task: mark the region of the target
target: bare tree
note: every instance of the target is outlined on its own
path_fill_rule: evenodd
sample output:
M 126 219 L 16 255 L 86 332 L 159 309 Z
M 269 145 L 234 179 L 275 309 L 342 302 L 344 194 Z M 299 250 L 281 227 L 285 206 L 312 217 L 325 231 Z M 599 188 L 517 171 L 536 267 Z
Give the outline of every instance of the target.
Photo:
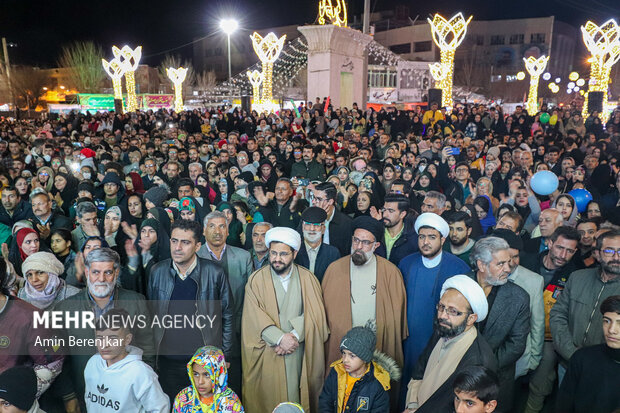
M 19 106 L 25 106 L 29 109 L 34 109 L 39 105 L 40 101 L 45 92 L 43 88 L 49 84 L 51 79 L 46 73 L 38 68 L 27 66 L 12 67 L 11 82 L 11 87 L 16 100 Z
M 183 84 L 184 90 L 186 91 L 193 86 L 196 82 L 196 75 L 192 64 L 189 60 L 182 61 L 180 55 L 166 55 L 163 60 L 158 67 L 160 76 L 163 84 L 167 85 L 167 89 L 172 90 L 173 87 L 170 80 L 167 75 L 166 69 L 171 67 L 176 68 L 183 67 L 188 69 L 185 80 Z
M 196 75 L 196 86 L 201 93 L 204 94 L 215 87 L 217 82 L 216 80 L 216 76 L 215 72 L 211 70 L 212 71 L 204 71 Z
M 92 42 L 74 42 L 73 44 L 63 47 L 59 60 L 59 65 L 69 71 L 70 75 L 70 80 L 79 92 L 86 93 L 95 93 L 100 91 L 100 86 L 105 76 L 101 61 L 103 54 L 101 47 L 97 46 Z

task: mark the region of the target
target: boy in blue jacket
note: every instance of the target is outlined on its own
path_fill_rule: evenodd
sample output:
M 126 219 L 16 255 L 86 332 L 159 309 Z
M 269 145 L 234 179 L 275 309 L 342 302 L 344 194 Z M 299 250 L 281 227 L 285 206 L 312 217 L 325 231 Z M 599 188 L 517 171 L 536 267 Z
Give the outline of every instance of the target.
M 319 400 L 319 411 L 323 413 L 332 413 L 355 412 L 387 413 L 390 409 L 389 391 L 390 387 L 390 380 L 398 380 L 400 376 L 400 371 L 394 360 L 382 353 L 375 351 L 376 343 L 375 333 L 369 327 L 354 327 L 345 336 L 340 345 L 342 359 L 331 364 L 331 369 L 323 387 Z

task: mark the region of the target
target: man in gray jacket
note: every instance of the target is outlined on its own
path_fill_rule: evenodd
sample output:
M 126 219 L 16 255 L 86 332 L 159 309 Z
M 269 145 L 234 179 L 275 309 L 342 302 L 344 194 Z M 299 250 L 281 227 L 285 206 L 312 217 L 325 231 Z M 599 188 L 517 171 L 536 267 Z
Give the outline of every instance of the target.
M 500 379 L 500 398 L 499 403 L 503 411 L 509 411 L 512 407 L 512 396 L 515 374 L 516 362 L 523 354 L 526 348 L 527 338 L 530 331 L 530 307 L 528 293 L 515 283 L 509 282 L 508 278 L 511 273 L 509 246 L 505 240 L 494 236 L 490 236 L 477 241 L 470 255 L 470 263 L 475 267 L 475 271 L 471 276 L 484 290 L 489 306 L 489 313 L 486 319 L 477 325 L 479 330 L 493 350 L 498 362 L 498 375 Z
M 162 319 L 166 316 L 183 319 L 187 317 L 196 319 L 194 326 L 182 325 L 156 327 L 153 332 L 157 351 L 157 366 L 160 372 L 159 379 L 165 393 L 173 400 L 179 391 L 190 384 L 186 364 L 197 349 L 208 344 L 222 348 L 227 361 L 231 356 L 232 343 L 234 334 L 233 315 L 233 303 L 228 280 L 221 265 L 195 255 L 201 246 L 200 239 L 203 227 L 196 221 L 178 220 L 172 225 L 170 238 L 171 258 L 161 261 L 152 268 L 146 295 L 151 301 L 153 315 Z M 197 316 L 204 317 L 198 321 Z
M 241 321 L 246 283 L 253 270 L 253 265 L 250 253 L 242 249 L 226 244 L 226 240 L 228 236 L 228 224 L 225 213 L 218 211 L 213 211 L 206 216 L 204 222 L 204 234 L 206 242 L 197 252 L 198 257 L 214 261 L 222 266 L 228 279 L 233 300 L 234 328 L 235 333 L 232 344 L 232 354 L 228 360 L 231 364 L 229 371 L 229 385 L 237 394 L 241 394 L 241 351 L 240 347 L 241 339 Z
M 530 371 L 535 370 L 541 360 L 544 340 L 545 324 L 545 317 L 543 295 L 544 280 L 542 276 L 521 266 L 519 253 L 523 246 L 522 239 L 511 230 L 503 229 L 497 229 L 493 231 L 492 235 L 503 239 L 508 243 L 509 247 L 511 273 L 508 278 L 509 281 L 521 287 L 527 292 L 530 299 L 530 331 L 528 335 L 525 351 L 516 364 L 516 377 L 520 377 L 525 375 Z
M 613 230 L 600 235 L 597 240 L 594 255 L 601 266 L 576 271 L 571 274 L 562 293 L 550 313 L 550 327 L 554 346 L 561 358 L 564 366 L 575 352 L 580 348 L 604 343 L 604 338 L 602 326 L 603 319 L 599 309 L 601 303 L 608 297 L 620 294 L 620 230 Z

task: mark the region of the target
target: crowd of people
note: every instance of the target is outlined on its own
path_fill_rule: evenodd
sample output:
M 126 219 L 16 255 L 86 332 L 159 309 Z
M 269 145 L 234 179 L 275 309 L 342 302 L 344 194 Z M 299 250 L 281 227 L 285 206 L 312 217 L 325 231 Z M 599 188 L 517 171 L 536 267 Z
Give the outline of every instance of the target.
M 620 404 L 620 107 L 605 124 L 596 111 L 583 120 L 576 107 L 543 107 L 534 115 L 518 105 L 513 113 L 504 113 L 501 107 L 459 103 L 449 111 L 433 102 L 416 110 L 337 108 L 321 99 L 270 115 L 228 108 L 175 112 L 78 113 L 34 120 L 0 119 L 0 245 L 0 412 L 301 412 L 340 413 L 349 411 L 392 412 L 615 412 Z M 217 314 L 217 328 L 168 326 L 136 328 L 115 321 L 134 316 L 160 317 Z M 94 314 L 95 326 L 65 325 L 61 332 L 34 327 L 34 315 L 52 311 Z M 552 171 L 558 178 L 557 190 L 545 196 L 535 193 L 530 180 L 539 171 Z M 39 345 L 39 336 L 60 337 L 84 339 L 81 346 Z M 584 206 L 569 193 L 577 189 L 587 189 L 592 200 Z

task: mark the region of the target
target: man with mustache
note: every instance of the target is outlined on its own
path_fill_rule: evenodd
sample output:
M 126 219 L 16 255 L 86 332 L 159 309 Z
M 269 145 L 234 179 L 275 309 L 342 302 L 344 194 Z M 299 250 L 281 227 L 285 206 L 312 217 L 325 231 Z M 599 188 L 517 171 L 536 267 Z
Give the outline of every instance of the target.
M 602 302 L 608 297 L 620 294 L 620 230 L 611 230 L 599 236 L 596 242 L 594 254 L 600 266 L 576 271 L 571 274 L 562 293 L 550 312 L 550 327 L 555 349 L 559 355 L 562 366 L 566 366 L 568 361 L 578 349 L 585 347 L 604 343 L 603 326 L 603 316 L 598 310 Z
M 361 216 L 353 219 L 353 230 L 351 254 L 336 261 L 329 266 L 322 284 L 325 306 L 330 333 L 327 348 L 328 353 L 325 361 L 327 366 L 340 358 L 340 343 L 348 331 L 353 327 L 376 326 L 377 350 L 390 356 L 402 368 L 404 361 L 402 342 L 408 336 L 406 313 L 406 293 L 401 273 L 395 265 L 375 253 L 383 238 L 384 226 L 381 222 L 369 216 Z M 392 387 L 391 398 L 396 408 L 398 386 Z
M 149 322 L 149 313 L 146 302 L 143 296 L 136 292 L 119 287 L 117 283 L 121 268 L 119 255 L 113 250 L 109 248 L 100 248 L 91 251 L 84 259 L 84 269 L 87 282 L 87 286 L 77 294 L 64 300 L 57 304 L 54 310 L 68 312 L 94 312 L 96 319 L 113 308 L 123 308 L 133 317 L 142 316 Z M 66 368 L 62 374 L 69 374 L 72 379 L 75 392 L 84 412 L 84 370 L 90 357 L 97 352 L 96 346 L 83 345 L 68 348 L 68 358 L 72 362 L 65 364 Z M 155 350 L 152 330 L 148 328 L 136 328 L 134 334 L 134 345 L 142 350 L 144 354 L 143 360 L 153 366 Z M 77 339 L 91 339 L 94 344 L 95 331 L 91 328 L 80 325 L 71 324 L 66 330 L 66 336 L 73 336 Z
M 516 363 L 526 349 L 527 338 L 530 331 L 530 320 L 529 295 L 523 288 L 512 282 L 508 282 L 508 278 L 512 271 L 509 244 L 503 239 L 491 235 L 476 242 L 470 256 L 470 262 L 475 269 L 470 275 L 482 288 L 487 299 L 489 308 L 488 317 L 478 325 L 478 330 L 491 347 L 498 361 L 498 374 L 500 381 L 500 395 L 498 403 L 502 411 L 510 411 L 512 404 L 512 394 L 514 383 Z
M 336 247 L 323 243 L 323 235 L 325 231 L 325 222 L 327 218 L 327 214 L 322 208 L 316 207 L 307 207 L 301 215 L 303 236 L 303 242 L 295 259 L 295 263 L 309 269 L 317 278 L 321 282 L 329 265 L 341 257 L 340 253 Z
M 418 245 L 419 251 L 408 256 L 401 260 L 398 267 L 402 274 L 407 295 L 407 323 L 410 337 L 404 342 L 404 356 L 403 383 L 407 383 L 411 377 L 413 368 L 433 332 L 434 309 L 440 297 L 441 285 L 451 276 L 459 274 L 466 274 L 471 271 L 470 266 L 449 252 L 441 250 L 450 232 L 448 223 L 441 217 L 434 213 L 428 212 L 420 215 L 415 221 L 414 228 L 418 235 Z M 401 391 L 401 399 L 403 403 L 405 394 Z
M 254 272 L 247 281 L 242 320 L 242 329 L 243 397 L 245 410 L 249 412 L 269 412 L 284 400 L 300 404 L 305 411 L 317 411 L 318 399 L 324 379 L 324 344 L 329 334 L 319 282 L 310 271 L 293 263 L 301 244 L 301 238 L 298 232 L 288 227 L 274 227 L 265 234 L 265 242 L 269 249 L 269 264 Z
M 543 345 L 542 357 L 539 364 L 530 377 L 528 400 L 527 400 L 525 413 L 535 413 L 543 410 L 545 398 L 552 393 L 555 384 L 558 359 L 552 338 L 549 321 L 550 312 L 563 292 L 570 275 L 575 272 L 578 268 L 574 262 L 573 258 L 578 249 L 578 244 L 581 236 L 575 228 L 560 225 L 547 240 L 548 250 L 537 255 L 536 259 L 523 262 L 524 267 L 542 276 L 544 284 L 543 291 L 544 314 L 545 320 L 545 341 Z
M 162 319 L 166 315 L 179 318 L 200 315 L 214 319 L 214 323 L 199 321 L 192 327 L 175 326 L 167 328 L 163 325 L 154 328 L 155 345 L 157 350 L 157 366 L 162 373 L 159 377 L 163 390 L 171 399 L 175 398 L 179 391 L 188 386 L 187 361 L 193 355 L 197 348 L 209 345 L 221 346 L 228 363 L 232 356 L 232 348 L 234 336 L 234 325 L 233 302 L 230 284 L 222 266 L 196 255 L 201 246 L 202 227 L 197 221 L 177 220 L 172 224 L 170 239 L 171 258 L 158 262 L 151 270 L 148 280 L 147 297 L 151 302 L 153 314 Z
M 454 403 L 453 383 L 458 373 L 471 366 L 483 366 L 493 371 L 497 371 L 497 363 L 489 344 L 474 325 L 485 321 L 488 313 L 488 306 L 484 291 L 478 284 L 466 275 L 456 275 L 445 281 L 441 288 L 440 299 L 436 306 L 436 314 L 433 320 L 434 333 L 428 342 L 416 365 L 411 379 L 408 383 L 405 413 L 445 412 L 453 411 Z
M 240 342 L 241 320 L 245 286 L 247 280 L 253 271 L 253 265 L 250 253 L 240 248 L 226 244 L 229 231 L 226 215 L 220 211 L 213 211 L 206 216 L 204 222 L 204 234 L 206 242 L 197 252 L 197 256 L 203 258 L 217 262 L 223 267 L 228 280 L 233 301 L 234 327 L 235 333 L 233 343 L 232 355 L 227 359 L 231 364 L 229 370 L 229 386 L 237 393 L 241 393 L 241 357 Z

